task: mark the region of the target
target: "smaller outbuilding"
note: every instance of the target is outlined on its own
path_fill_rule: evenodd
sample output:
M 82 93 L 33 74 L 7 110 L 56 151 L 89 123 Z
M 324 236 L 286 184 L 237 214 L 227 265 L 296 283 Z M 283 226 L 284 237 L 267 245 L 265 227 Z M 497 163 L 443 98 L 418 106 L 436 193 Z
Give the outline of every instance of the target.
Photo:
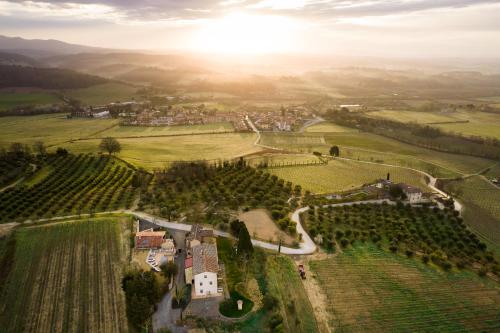
M 135 249 L 154 249 L 161 248 L 163 243 L 165 242 L 165 238 L 166 232 L 164 231 L 153 231 L 153 229 L 149 229 L 137 232 L 135 236 Z

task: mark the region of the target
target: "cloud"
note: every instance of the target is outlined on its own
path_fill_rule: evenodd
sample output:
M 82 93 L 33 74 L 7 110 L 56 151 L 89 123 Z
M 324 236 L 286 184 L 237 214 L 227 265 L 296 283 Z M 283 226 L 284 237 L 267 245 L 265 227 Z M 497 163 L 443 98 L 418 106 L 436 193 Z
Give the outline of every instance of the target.
M 353 1 L 341 0 L 145 0 L 141 1 L 135 0 L 32 0 L 30 1 L 0 1 L 0 8 L 10 6 L 21 6 L 28 10 L 41 7 L 50 10 L 56 17 L 61 12 L 80 8 L 82 12 L 93 7 L 102 8 L 112 8 L 115 15 L 126 17 L 133 20 L 164 20 L 181 19 L 185 20 L 216 17 L 235 10 L 246 11 L 253 11 L 264 14 L 296 15 L 303 18 L 330 19 L 361 16 L 382 16 L 446 8 L 450 9 L 476 6 L 485 4 L 500 3 L 500 0 L 364 0 Z

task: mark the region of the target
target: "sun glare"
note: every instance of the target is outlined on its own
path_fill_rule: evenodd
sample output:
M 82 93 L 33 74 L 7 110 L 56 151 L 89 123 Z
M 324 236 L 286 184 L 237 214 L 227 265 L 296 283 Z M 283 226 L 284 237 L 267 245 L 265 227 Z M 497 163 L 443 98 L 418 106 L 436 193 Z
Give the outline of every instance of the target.
M 232 13 L 220 19 L 213 20 L 204 24 L 201 28 L 196 37 L 194 47 L 199 51 L 213 53 L 238 54 L 257 54 L 283 52 L 289 50 L 292 44 L 291 37 L 291 32 L 292 24 L 290 20 L 282 17 L 276 16 L 252 15 L 241 13 Z

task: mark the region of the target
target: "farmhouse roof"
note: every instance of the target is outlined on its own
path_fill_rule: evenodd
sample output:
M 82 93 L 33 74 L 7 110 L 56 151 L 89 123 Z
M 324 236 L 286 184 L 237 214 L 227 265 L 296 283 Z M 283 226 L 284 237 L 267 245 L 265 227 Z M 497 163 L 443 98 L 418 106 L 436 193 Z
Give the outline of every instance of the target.
M 195 239 L 200 241 L 201 242 L 202 241 L 204 237 L 213 237 L 213 230 L 209 229 L 203 229 L 203 226 L 199 224 L 196 224 L 192 226 L 191 231 L 187 238 L 190 240 L 194 240 Z
M 217 273 L 219 268 L 218 263 L 217 249 L 216 245 L 212 244 L 202 244 L 194 247 L 193 250 L 193 275 L 195 275 L 207 272 Z
M 398 184 L 398 185 L 404 193 L 420 193 L 422 192 L 419 188 L 406 184 L 402 183 Z

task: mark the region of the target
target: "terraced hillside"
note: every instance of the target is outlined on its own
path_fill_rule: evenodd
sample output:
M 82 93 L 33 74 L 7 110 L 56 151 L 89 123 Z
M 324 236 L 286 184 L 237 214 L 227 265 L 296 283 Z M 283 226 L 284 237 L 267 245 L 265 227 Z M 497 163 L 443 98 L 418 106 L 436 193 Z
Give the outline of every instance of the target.
M 5 333 L 16 332 L 128 332 L 124 297 L 121 288 L 121 272 L 126 251 L 123 247 L 126 243 L 121 240 L 121 222 L 111 218 L 61 223 L 43 226 L 23 228 L 15 232 L 15 253 L 12 259 L 12 266 L 4 287 L 0 289 L 0 330 Z
M 36 181 L 10 188 L 0 193 L 0 221 L 24 220 L 32 218 L 38 218 L 118 209 L 131 206 L 135 193 L 134 189 L 130 185 L 134 171 L 122 162 L 111 157 L 88 155 L 73 155 L 63 156 L 51 155 L 48 162 L 49 172 L 45 172 L 47 168 L 40 170 L 42 177 L 35 177 Z

